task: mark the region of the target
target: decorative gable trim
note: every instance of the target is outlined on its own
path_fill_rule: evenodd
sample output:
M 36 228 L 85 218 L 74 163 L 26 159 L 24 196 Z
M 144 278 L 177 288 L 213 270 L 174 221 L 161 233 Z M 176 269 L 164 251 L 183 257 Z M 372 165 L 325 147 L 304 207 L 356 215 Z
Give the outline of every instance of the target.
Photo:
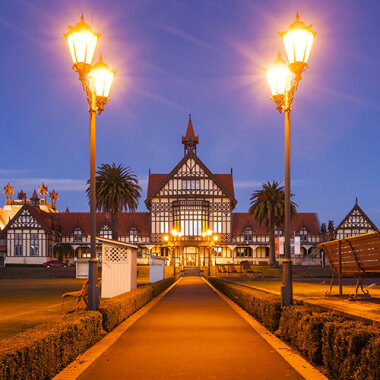
M 374 223 L 370 219 L 366 214 L 360 207 L 356 201 L 354 206 L 340 223 L 336 228 L 335 231 L 342 229 L 352 229 L 363 228 L 372 229 L 376 232 L 378 230 Z M 362 222 L 361 220 L 355 221 L 356 217 L 362 218 Z
M 165 186 L 171 179 L 175 179 L 176 175 L 183 165 L 190 159 L 194 159 L 195 163 L 199 165 L 202 170 L 204 171 L 205 175 L 213 181 L 225 195 L 227 197 L 231 200 L 233 208 L 237 202 L 235 198 L 220 182 L 215 176 L 198 157 L 197 155 L 190 151 L 188 152 L 174 168 L 159 185 L 147 198 L 145 201 L 147 207 L 149 208 L 151 201 Z
M 27 205 L 24 205 L 16 214 L 10 221 L 4 229 L 4 233 L 5 232 L 10 229 L 23 229 L 27 228 L 40 229 L 47 230 L 44 226 L 32 212 Z

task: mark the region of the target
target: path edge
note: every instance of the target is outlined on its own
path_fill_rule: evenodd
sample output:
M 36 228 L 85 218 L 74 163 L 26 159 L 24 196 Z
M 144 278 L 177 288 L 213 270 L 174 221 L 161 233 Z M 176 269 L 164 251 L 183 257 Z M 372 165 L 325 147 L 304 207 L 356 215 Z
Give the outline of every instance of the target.
M 243 309 L 233 301 L 213 286 L 206 278 L 202 277 L 205 283 L 211 287 L 224 301 L 228 303 L 230 307 L 242 317 L 262 338 L 272 347 L 303 377 L 308 380 L 328 380 L 328 378 L 322 374 L 319 370 L 308 362 L 297 352 L 274 335 Z
M 144 315 L 153 307 L 175 286 L 183 279 L 181 277 L 160 294 L 149 302 L 120 324 L 92 347 L 79 356 L 64 369 L 55 376 L 52 380 L 72 380 L 76 379 L 93 363 L 107 350 L 117 341 L 119 337 L 123 334 L 139 319 Z

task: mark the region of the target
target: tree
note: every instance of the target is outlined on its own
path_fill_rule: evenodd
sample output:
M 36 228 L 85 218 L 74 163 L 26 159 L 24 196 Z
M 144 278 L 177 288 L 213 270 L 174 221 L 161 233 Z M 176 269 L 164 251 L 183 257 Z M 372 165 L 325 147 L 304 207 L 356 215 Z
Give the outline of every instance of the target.
M 284 223 L 285 209 L 285 196 L 284 187 L 279 185 L 277 181 L 268 182 L 262 184 L 262 189 L 253 192 L 250 199 L 251 205 L 248 212 L 254 217 L 258 224 L 260 226 L 264 225 L 270 233 L 270 255 L 269 264 L 272 266 L 276 265 L 275 248 L 275 237 L 274 233 L 275 227 L 282 226 Z M 291 201 L 290 207 L 291 209 L 291 217 L 298 215 L 296 209 L 297 204 Z M 292 193 L 290 197 L 294 197 Z
M 65 257 L 65 261 L 66 260 L 71 256 L 73 256 L 74 251 L 71 245 L 65 244 L 61 244 L 59 245 L 55 245 L 54 250 L 55 253 L 59 262 L 62 262 Z
M 112 165 L 106 164 L 101 164 L 98 168 L 96 176 L 96 207 L 97 211 L 102 211 L 111 214 L 112 226 L 112 238 L 117 240 L 118 236 L 118 212 L 124 211 L 135 211 L 138 206 L 138 201 L 141 196 L 142 188 L 138 185 L 138 181 L 132 169 L 128 167 L 118 166 L 113 162 Z M 90 198 L 90 186 L 87 187 L 87 197 Z M 87 181 L 88 186 L 91 181 Z

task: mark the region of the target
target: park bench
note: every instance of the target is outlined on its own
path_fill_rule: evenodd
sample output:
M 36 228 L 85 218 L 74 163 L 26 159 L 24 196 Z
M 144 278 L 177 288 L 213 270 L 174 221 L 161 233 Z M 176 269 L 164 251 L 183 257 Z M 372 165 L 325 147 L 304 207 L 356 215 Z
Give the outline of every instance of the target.
M 357 278 L 355 294 L 350 295 L 350 299 L 355 299 L 358 295 L 358 289 L 360 288 L 364 295 L 369 296 L 369 291 L 363 289 L 363 279 L 368 276 L 380 273 L 380 231 L 376 231 L 371 233 L 320 243 L 319 245 L 323 250 L 327 257 L 332 269 L 332 277 L 329 291 L 325 293 L 330 296 L 334 280 L 334 273 L 338 274 L 339 295 L 343 294 L 342 276 L 352 276 Z
M 221 265 L 216 265 L 216 268 L 219 274 L 220 273 L 222 275 L 227 274 L 228 276 L 228 269 L 224 266 L 226 265 L 223 265 L 219 264 Z
M 227 264 L 227 269 L 229 275 L 229 273 L 234 274 L 240 274 L 240 276 L 242 272 L 241 271 L 241 265 L 238 272 L 234 264 Z
M 82 309 L 86 309 L 88 304 L 88 280 L 86 280 L 83 284 L 82 289 L 77 291 L 69 292 L 64 293 L 62 296 L 62 304 L 61 309 L 62 313 L 66 313 L 64 311 L 64 302 L 66 298 L 66 297 L 70 297 L 71 301 L 70 305 L 68 309 L 68 313 L 75 312 L 77 312 Z M 101 282 L 101 278 L 99 277 L 97 282 L 97 286 L 100 286 Z M 75 303 L 76 301 L 75 309 L 72 309 Z
M 258 275 L 262 273 L 261 271 L 256 271 L 249 262 L 248 260 L 245 260 L 240 262 L 242 272 L 251 274 L 256 275 Z

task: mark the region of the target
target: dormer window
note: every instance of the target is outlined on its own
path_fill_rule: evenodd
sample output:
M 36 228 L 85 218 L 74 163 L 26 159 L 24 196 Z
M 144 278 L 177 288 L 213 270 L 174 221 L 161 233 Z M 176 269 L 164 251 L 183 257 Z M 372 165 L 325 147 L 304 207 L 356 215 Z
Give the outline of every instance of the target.
M 73 236 L 74 240 L 75 241 L 79 242 L 82 241 L 82 231 L 80 227 L 76 227 L 73 232 Z
M 306 227 L 303 226 L 300 230 L 299 232 L 300 238 L 301 241 L 305 241 L 307 240 L 307 236 L 308 232 L 306 228 Z
M 107 225 L 105 225 L 101 228 L 100 232 L 100 236 L 104 238 L 112 239 L 112 232 L 111 228 Z
M 138 232 L 136 228 L 134 227 L 133 226 L 130 230 L 129 237 L 129 242 L 132 243 L 137 243 L 138 241 Z
M 282 236 L 283 234 L 283 233 L 281 229 L 277 227 L 275 227 L 274 232 L 275 236 Z
M 249 243 L 253 241 L 252 237 L 253 233 L 252 228 L 248 227 L 246 227 L 244 231 L 244 241 L 247 243 Z

